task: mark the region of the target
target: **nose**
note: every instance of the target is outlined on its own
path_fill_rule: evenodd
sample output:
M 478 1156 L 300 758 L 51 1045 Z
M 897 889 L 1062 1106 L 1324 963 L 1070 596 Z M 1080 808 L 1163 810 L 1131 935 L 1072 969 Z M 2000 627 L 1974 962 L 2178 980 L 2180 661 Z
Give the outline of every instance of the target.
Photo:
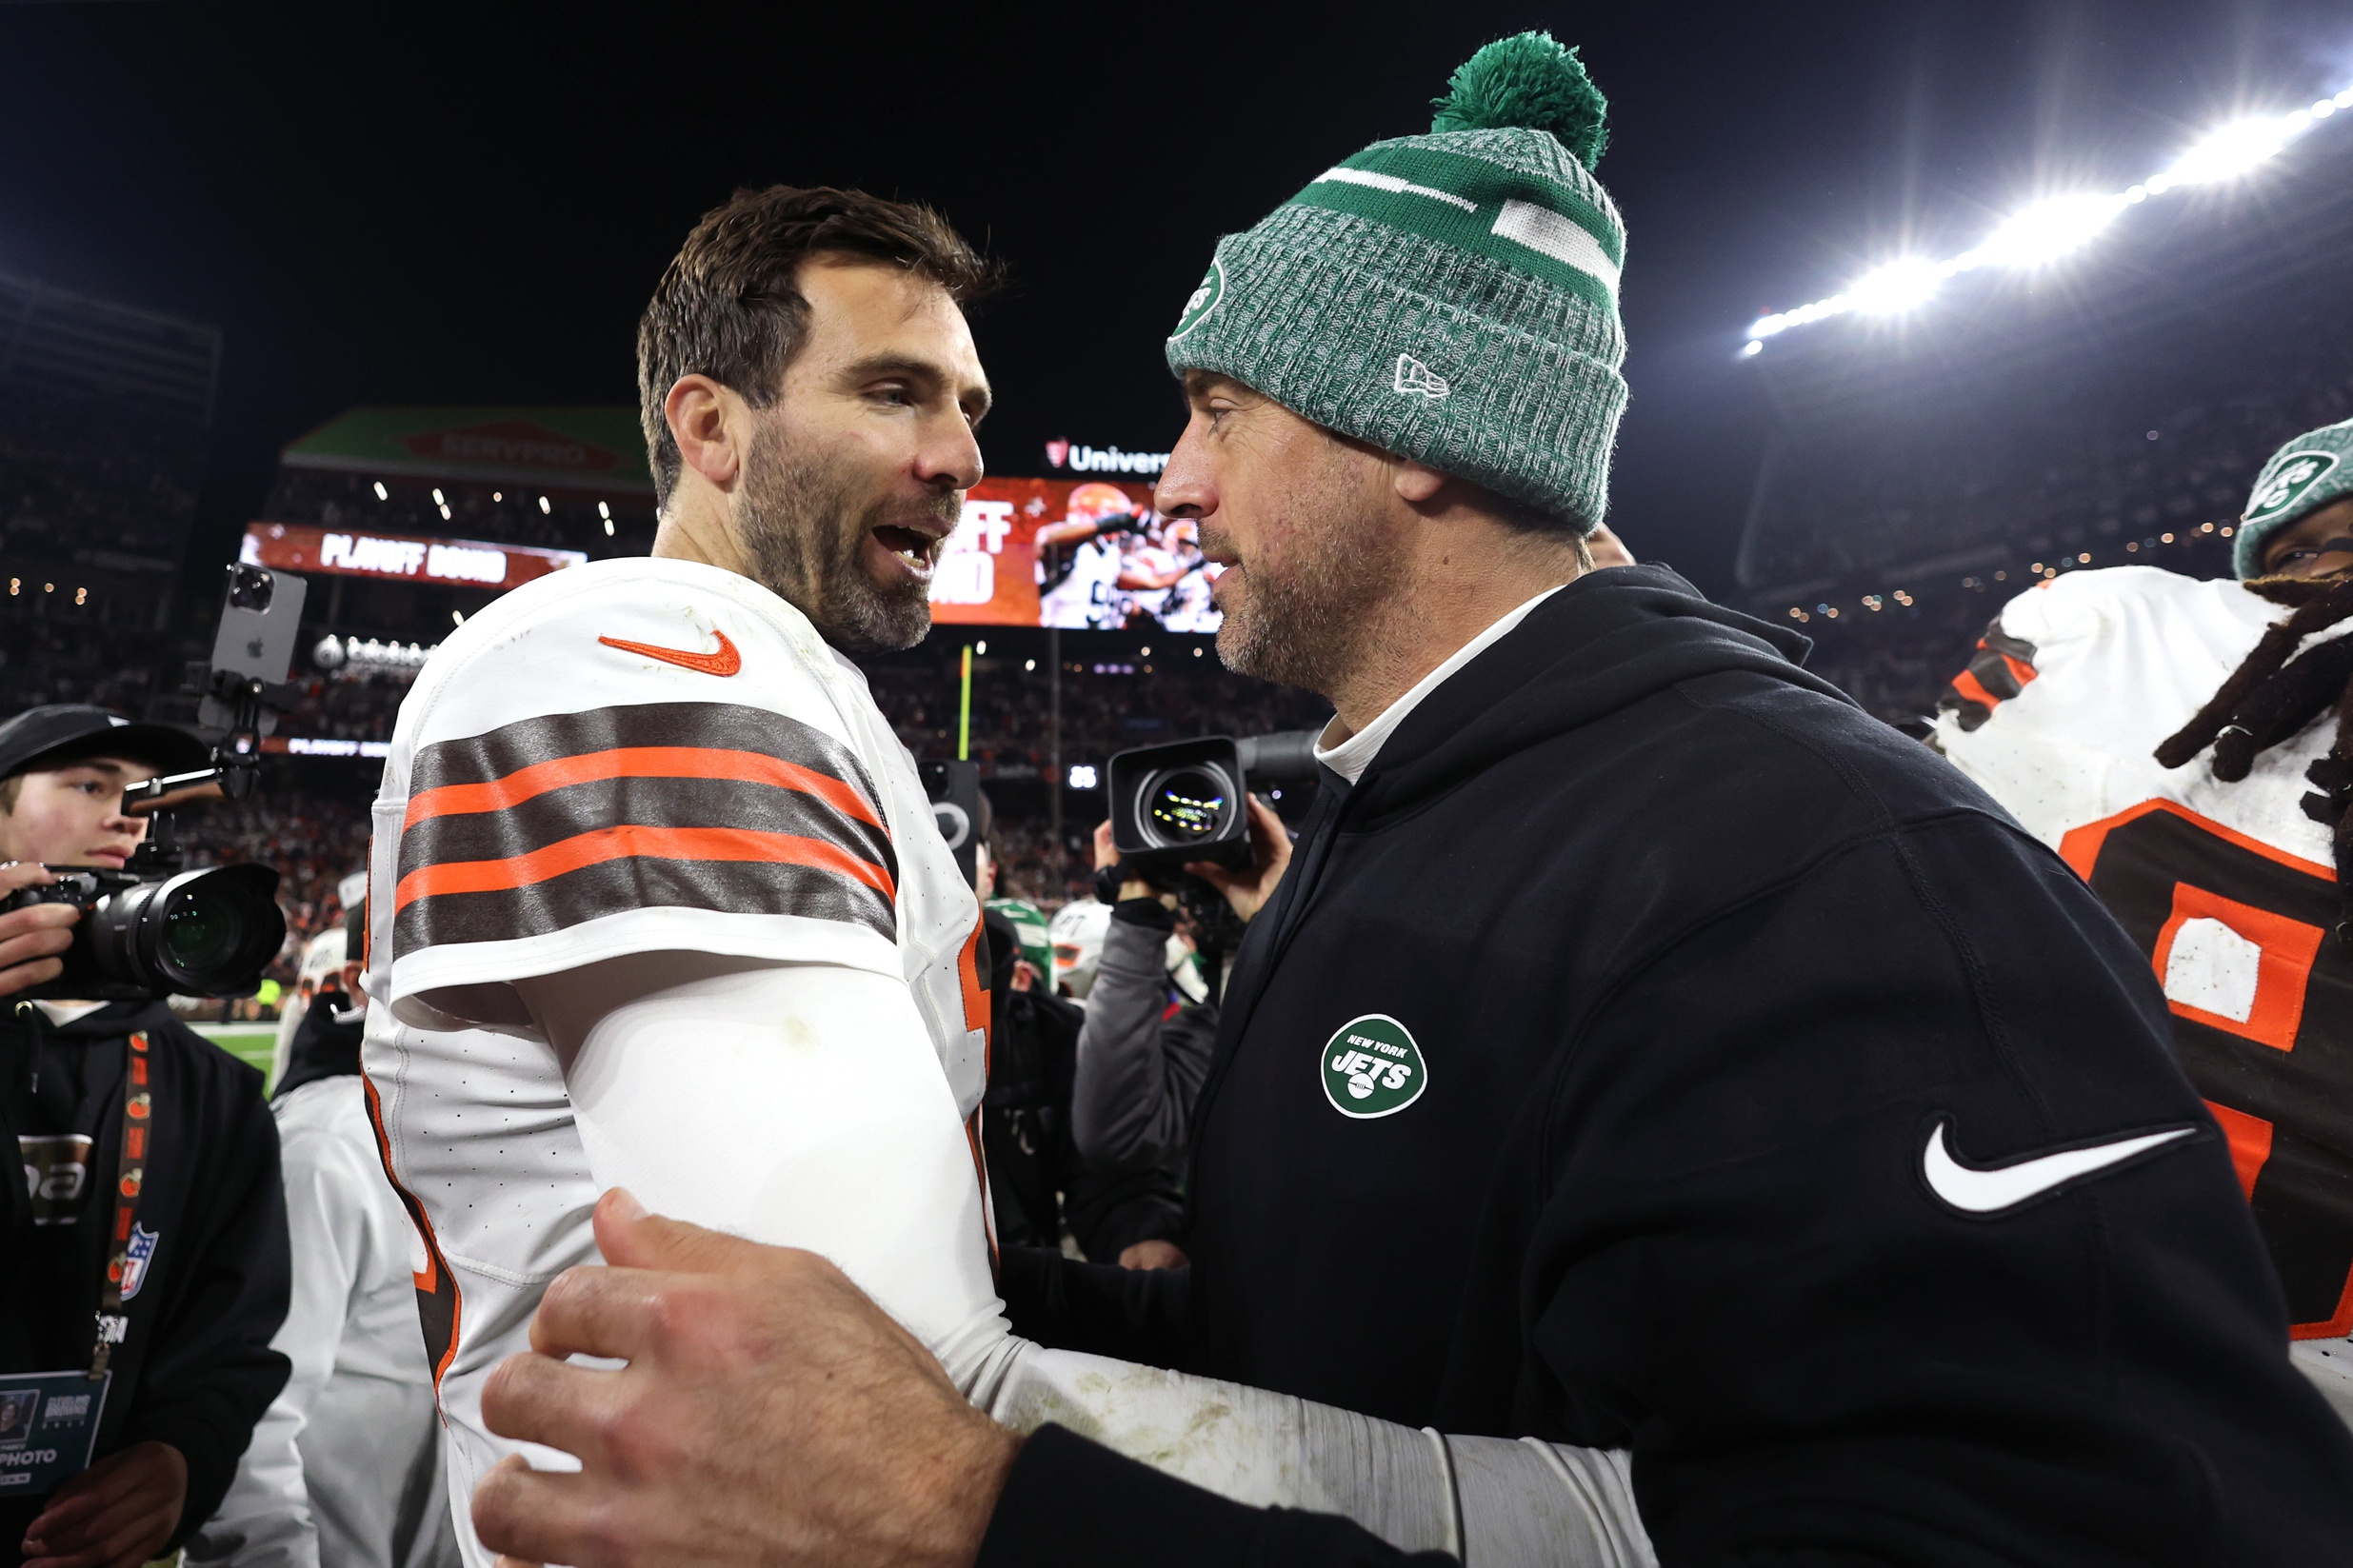
M 967 490 L 979 483 L 985 472 L 985 463 L 969 421 L 957 408 L 927 422 L 925 436 L 916 455 L 916 476 L 926 484 L 944 488 Z
M 1216 491 L 1203 430 L 1206 422 L 1197 416 L 1190 420 L 1181 434 L 1154 488 L 1154 506 L 1164 517 L 1205 518 L 1216 511 Z

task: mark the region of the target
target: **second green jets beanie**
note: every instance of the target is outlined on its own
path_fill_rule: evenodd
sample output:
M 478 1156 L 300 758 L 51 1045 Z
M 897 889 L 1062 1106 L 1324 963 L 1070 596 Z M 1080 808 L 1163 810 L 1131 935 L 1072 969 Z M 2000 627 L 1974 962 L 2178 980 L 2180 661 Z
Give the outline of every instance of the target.
M 2353 419 L 2304 434 L 2285 444 L 2270 458 L 2257 478 L 2234 542 L 2233 571 L 2241 581 L 2262 575 L 2263 548 L 2275 534 L 2323 507 L 2353 496 Z
M 1316 424 L 1489 488 L 1586 531 L 1604 519 L 1611 447 L 1627 394 L 1618 298 L 1625 231 L 1613 203 L 1590 171 L 1605 142 L 1605 103 L 1574 53 L 1545 32 L 1527 32 L 1486 46 L 1454 74 L 1428 134 L 1378 142 L 1331 168 L 1246 232 L 1226 236 L 1166 346 L 1170 368 L 1227 374 Z

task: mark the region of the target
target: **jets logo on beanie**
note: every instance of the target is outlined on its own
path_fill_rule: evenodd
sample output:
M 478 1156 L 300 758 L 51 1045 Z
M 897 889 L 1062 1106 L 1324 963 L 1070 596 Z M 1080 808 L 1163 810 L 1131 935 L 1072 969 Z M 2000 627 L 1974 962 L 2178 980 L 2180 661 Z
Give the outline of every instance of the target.
M 1455 72 L 1427 134 L 1379 142 L 1318 174 L 1291 200 L 1245 233 L 1226 236 L 1166 346 L 1170 368 L 1227 374 L 1317 424 L 1486 486 L 1585 531 L 1604 520 L 1610 452 L 1626 396 L 1618 295 L 1625 246 L 1624 223 L 1590 169 L 1605 146 L 1605 103 L 1575 54 L 1541 31 L 1490 43 Z
M 2254 485 L 2234 543 L 2233 571 L 2241 581 L 2262 575 L 2263 551 L 2273 536 L 2317 510 L 2353 496 L 2353 419 L 2301 435 L 2281 447 L 2266 463 Z

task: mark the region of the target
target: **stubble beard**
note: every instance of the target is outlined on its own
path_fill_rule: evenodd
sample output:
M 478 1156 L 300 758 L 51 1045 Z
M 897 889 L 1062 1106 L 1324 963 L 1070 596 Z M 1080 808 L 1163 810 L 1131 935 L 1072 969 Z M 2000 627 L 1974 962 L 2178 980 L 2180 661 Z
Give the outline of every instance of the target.
M 886 588 L 876 584 L 863 563 L 864 542 L 876 526 L 925 511 L 927 503 L 895 505 L 887 499 L 863 503 L 852 463 L 793 441 L 779 420 L 763 421 L 749 446 L 735 521 L 753 578 L 802 611 L 829 645 L 847 653 L 902 650 L 921 641 L 931 626 L 927 586 L 911 582 Z M 957 512 L 954 496 L 939 495 L 934 513 L 952 522 Z
M 1229 669 L 1333 698 L 1363 666 L 1366 642 L 1378 633 L 1377 605 L 1396 589 L 1403 553 L 1383 530 L 1361 526 L 1346 508 L 1328 504 L 1313 507 L 1314 523 L 1293 530 L 1279 563 L 1263 554 L 1256 564 L 1237 566 L 1246 590 L 1236 606 L 1225 614 L 1216 638 L 1220 659 Z M 1204 528 L 1203 548 L 1216 551 L 1224 543 L 1213 528 Z

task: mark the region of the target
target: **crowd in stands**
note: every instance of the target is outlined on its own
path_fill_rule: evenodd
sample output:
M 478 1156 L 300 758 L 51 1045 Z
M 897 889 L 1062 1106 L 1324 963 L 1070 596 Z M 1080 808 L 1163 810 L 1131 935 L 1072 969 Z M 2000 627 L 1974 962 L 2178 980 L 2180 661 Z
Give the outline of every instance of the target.
M 545 492 L 535 487 L 477 482 L 403 480 L 384 481 L 358 473 L 283 466 L 265 507 L 266 520 L 429 537 L 452 537 L 586 552 L 592 560 L 616 555 L 643 555 L 649 549 L 655 526 L 650 496 L 599 502 L 576 494 Z
M 2222 364 L 2205 354 L 2170 353 L 2163 341 L 2108 356 L 2092 386 L 2063 366 L 2044 375 L 2003 376 L 2000 397 L 1943 397 L 1923 407 L 1903 397 L 1785 436 L 1762 486 L 1743 576 L 1757 589 L 1826 579 L 1846 586 L 1911 563 L 1984 548 L 2024 561 L 2065 549 L 2094 548 L 2237 515 L 2255 471 L 2283 439 L 2353 412 L 2353 327 L 2337 299 L 2324 294 L 2262 318 L 2262 341 L 2238 341 Z
M 57 702 L 91 702 L 135 715 L 144 715 L 158 683 L 159 653 L 177 653 L 177 644 L 161 650 L 152 635 L 130 639 L 67 619 L 0 613 L 0 683 L 5 683 L 7 701 L 0 713 Z
M 187 418 L 142 414 L 136 407 L 67 391 L 10 388 L 0 392 L 0 554 L 12 561 L 118 556 L 166 568 L 177 567 L 194 514 L 205 452 L 206 427 Z

